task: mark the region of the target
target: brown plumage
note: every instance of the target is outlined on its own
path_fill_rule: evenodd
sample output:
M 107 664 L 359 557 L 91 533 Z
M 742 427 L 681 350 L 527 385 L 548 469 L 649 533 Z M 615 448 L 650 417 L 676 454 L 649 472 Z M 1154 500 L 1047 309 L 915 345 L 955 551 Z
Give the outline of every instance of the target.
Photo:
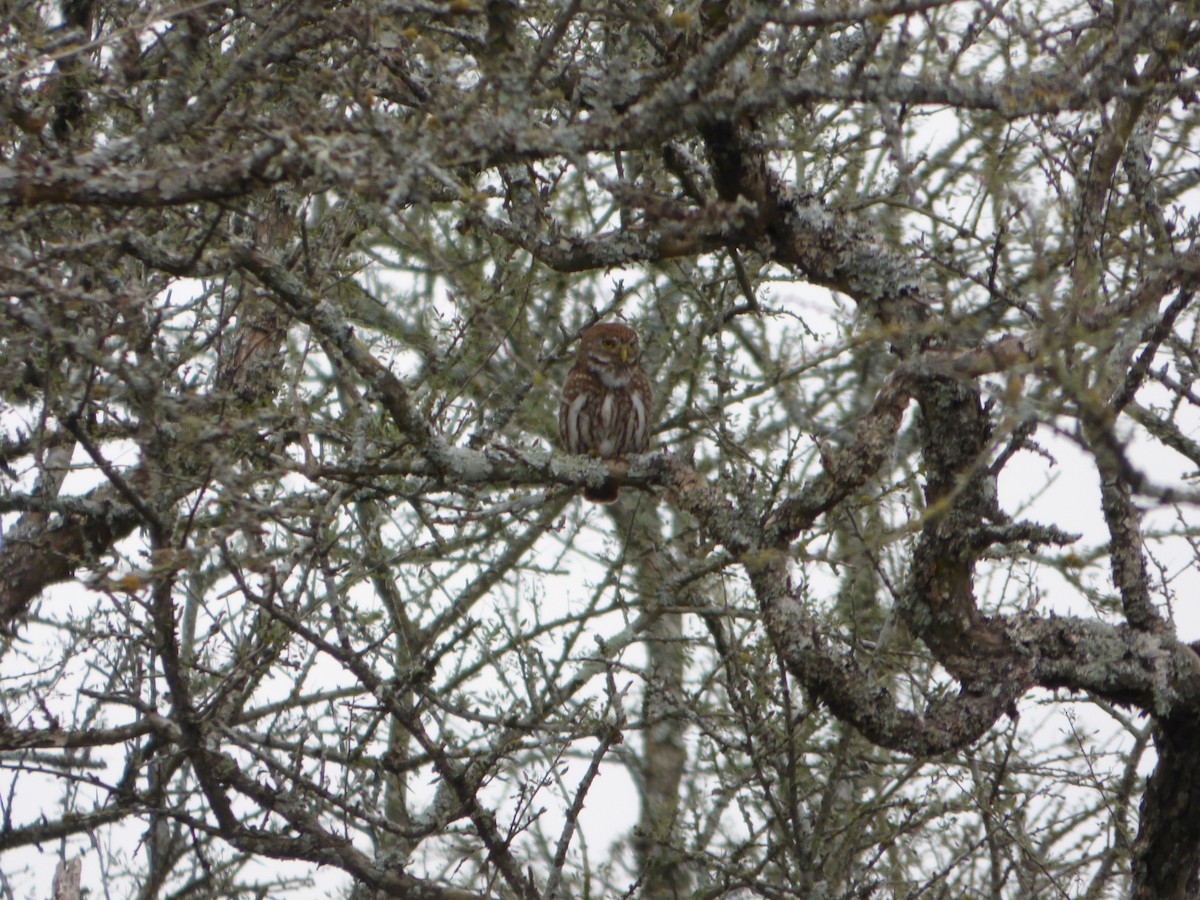
M 583 332 L 575 364 L 568 374 L 562 390 L 559 413 L 559 434 L 562 445 L 568 452 L 612 459 L 645 451 L 649 444 L 652 391 L 649 380 L 640 364 L 640 345 L 636 330 L 619 323 L 600 323 Z M 585 488 L 584 497 L 592 502 L 610 503 L 618 499 L 619 489 L 615 482 L 608 478 L 601 488 Z

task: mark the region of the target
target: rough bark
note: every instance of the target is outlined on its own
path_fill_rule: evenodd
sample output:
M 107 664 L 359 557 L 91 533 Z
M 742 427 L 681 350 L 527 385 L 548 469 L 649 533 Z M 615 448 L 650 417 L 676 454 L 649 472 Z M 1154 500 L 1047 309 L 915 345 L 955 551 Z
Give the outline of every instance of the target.
M 1134 846 L 1134 873 L 1132 897 L 1141 900 L 1156 898 L 1191 898 L 1200 895 L 1200 749 L 1200 728 L 1194 713 L 1158 719 L 1155 736 L 1158 759 L 1147 783 L 1141 806 L 1139 831 Z

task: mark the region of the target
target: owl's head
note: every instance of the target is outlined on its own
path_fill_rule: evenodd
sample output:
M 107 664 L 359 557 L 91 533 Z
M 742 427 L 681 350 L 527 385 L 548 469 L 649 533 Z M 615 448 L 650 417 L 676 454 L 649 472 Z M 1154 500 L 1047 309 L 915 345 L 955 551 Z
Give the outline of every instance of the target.
M 592 326 L 582 333 L 578 359 L 597 373 L 602 370 L 613 371 L 636 368 L 640 360 L 640 342 L 636 331 L 628 326 L 620 323 L 601 323 Z
M 635 374 L 640 371 L 640 343 L 636 331 L 622 323 L 599 323 L 583 331 L 576 365 L 581 366 L 594 375 L 610 390 L 623 389 Z

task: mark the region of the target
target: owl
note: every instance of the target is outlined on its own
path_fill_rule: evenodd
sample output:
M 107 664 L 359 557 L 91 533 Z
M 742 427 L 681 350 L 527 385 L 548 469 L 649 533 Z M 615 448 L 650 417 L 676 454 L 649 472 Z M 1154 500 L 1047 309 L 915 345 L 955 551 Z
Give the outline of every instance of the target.
M 608 459 L 644 452 L 648 448 L 650 434 L 651 390 L 649 379 L 640 364 L 640 347 L 637 332 L 621 323 L 603 323 L 592 326 L 583 332 L 576 360 L 563 385 L 559 411 L 559 432 L 561 444 L 568 452 Z M 611 503 L 617 499 L 620 490 L 610 478 L 601 488 L 585 488 L 584 497 L 592 502 Z

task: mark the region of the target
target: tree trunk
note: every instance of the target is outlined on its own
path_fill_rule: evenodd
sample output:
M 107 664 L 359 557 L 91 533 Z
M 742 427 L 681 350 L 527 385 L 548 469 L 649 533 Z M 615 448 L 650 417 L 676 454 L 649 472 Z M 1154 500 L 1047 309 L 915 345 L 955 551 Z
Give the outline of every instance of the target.
M 1200 722 L 1192 715 L 1185 714 L 1160 722 L 1156 738 L 1158 762 L 1147 784 L 1140 811 L 1140 828 L 1134 847 L 1133 883 L 1131 897 L 1135 900 L 1183 900 L 1200 897 Z

